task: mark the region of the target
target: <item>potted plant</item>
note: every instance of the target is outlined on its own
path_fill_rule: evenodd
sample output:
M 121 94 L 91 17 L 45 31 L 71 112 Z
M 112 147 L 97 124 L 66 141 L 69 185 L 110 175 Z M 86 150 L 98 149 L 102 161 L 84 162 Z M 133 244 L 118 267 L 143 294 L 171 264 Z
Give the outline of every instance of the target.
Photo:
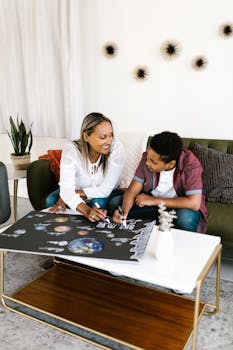
M 17 115 L 17 122 L 15 123 L 11 115 L 9 119 L 10 123 L 10 132 L 7 131 L 9 137 L 11 141 L 14 151 L 11 155 L 12 162 L 16 170 L 23 170 L 27 169 L 27 168 L 30 163 L 30 158 L 31 156 L 30 151 L 32 146 L 33 140 L 31 129 L 32 123 L 31 125 L 28 131 L 27 131 L 24 123 L 21 119 L 20 123 Z

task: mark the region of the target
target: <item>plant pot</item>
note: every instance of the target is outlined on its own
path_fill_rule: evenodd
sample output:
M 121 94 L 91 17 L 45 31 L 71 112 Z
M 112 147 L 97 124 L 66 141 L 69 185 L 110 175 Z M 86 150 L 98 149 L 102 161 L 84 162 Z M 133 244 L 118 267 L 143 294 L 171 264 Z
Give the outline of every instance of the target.
M 17 170 L 26 170 L 30 164 L 31 154 L 26 154 L 22 156 L 17 156 L 13 154 L 10 154 L 13 165 L 16 171 Z

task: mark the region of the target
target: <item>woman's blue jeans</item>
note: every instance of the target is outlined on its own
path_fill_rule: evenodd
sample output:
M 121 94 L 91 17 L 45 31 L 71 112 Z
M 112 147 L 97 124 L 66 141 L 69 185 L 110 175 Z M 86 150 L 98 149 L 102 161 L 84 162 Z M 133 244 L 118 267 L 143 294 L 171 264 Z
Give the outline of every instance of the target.
M 101 209 L 106 209 L 108 201 L 118 193 L 118 190 L 113 190 L 111 194 L 107 197 L 103 198 L 93 198 L 90 202 L 90 206 L 93 207 L 97 204 L 98 204 Z M 52 207 L 58 200 L 60 197 L 60 190 L 58 189 L 49 194 L 46 198 L 46 208 Z
M 178 229 L 190 231 L 197 232 L 199 222 L 200 218 L 200 211 L 196 211 L 189 209 L 173 209 L 176 211 L 177 219 L 174 220 L 174 227 Z M 158 221 L 158 206 L 146 206 L 141 208 L 135 205 L 131 209 L 128 216 L 130 218 L 138 218 L 145 219 L 154 220 Z M 115 209 L 117 209 L 119 205 L 122 205 L 123 193 L 117 193 L 116 196 L 111 198 L 108 203 L 108 212 L 109 216 L 113 215 Z M 173 210 L 169 208 L 168 210 Z
M 46 198 L 45 202 L 46 208 L 52 207 L 58 200 L 60 197 L 60 190 L 58 189 L 54 191 L 49 194 Z

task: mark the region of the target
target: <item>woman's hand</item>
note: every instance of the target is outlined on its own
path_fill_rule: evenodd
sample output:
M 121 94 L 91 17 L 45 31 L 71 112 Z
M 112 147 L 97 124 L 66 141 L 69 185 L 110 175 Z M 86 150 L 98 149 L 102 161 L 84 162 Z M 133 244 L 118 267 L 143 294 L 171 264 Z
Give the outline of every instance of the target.
M 94 207 L 93 209 L 92 207 L 87 217 L 91 222 L 101 221 L 105 221 L 106 216 L 107 214 L 107 210 L 96 208 L 98 207 Z
M 64 201 L 60 198 L 59 198 L 57 202 L 49 209 L 49 212 L 54 213 L 63 211 L 61 212 L 64 212 L 66 211 L 66 205 Z

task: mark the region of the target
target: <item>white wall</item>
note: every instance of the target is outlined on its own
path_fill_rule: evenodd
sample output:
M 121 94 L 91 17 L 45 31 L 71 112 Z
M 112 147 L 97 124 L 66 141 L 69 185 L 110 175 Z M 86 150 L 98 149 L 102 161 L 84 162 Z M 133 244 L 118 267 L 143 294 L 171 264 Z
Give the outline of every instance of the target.
M 84 112 L 100 111 L 111 117 L 118 131 L 140 131 L 144 130 L 152 134 L 166 129 L 178 132 L 181 136 L 232 139 L 232 127 L 230 127 L 233 114 L 233 37 L 224 40 L 217 32 L 221 24 L 228 21 L 232 21 L 233 7 L 232 0 L 88 0 L 80 0 L 81 20 L 81 33 L 82 73 L 84 92 Z M 160 53 L 160 44 L 169 39 L 179 40 L 183 48 L 179 57 L 171 61 L 164 60 Z M 146 65 L 151 73 L 146 82 L 136 82 L 131 75 L 137 65 Z M 119 48 L 118 56 L 113 59 L 108 59 L 103 55 L 102 48 L 107 41 L 115 41 Z M 191 68 L 191 60 L 198 55 L 205 55 L 210 62 L 204 71 L 196 71 Z
M 81 78 L 83 82 L 83 103 L 84 115 L 92 111 L 100 111 L 109 116 L 113 121 L 117 132 L 143 132 L 151 134 L 165 130 L 177 131 L 181 136 L 232 139 L 233 95 L 233 37 L 225 40 L 217 33 L 221 24 L 227 22 L 233 22 L 233 0 L 96 0 L 72 0 L 79 2 L 80 18 L 82 70 Z M 164 60 L 160 53 L 161 44 L 168 39 L 175 39 L 181 43 L 182 49 L 179 57 L 171 61 Z M 107 59 L 103 54 L 102 47 L 108 41 L 113 41 L 117 43 L 119 49 L 118 56 L 113 59 Z M 191 62 L 194 57 L 201 54 L 205 55 L 209 59 L 209 64 L 205 70 L 198 72 L 192 69 Z M 150 73 L 149 79 L 144 82 L 138 82 L 133 79 L 133 71 L 137 65 L 146 65 Z M 0 146 L 0 159 L 5 162 L 10 162 L 9 153 L 10 147 L 9 140 L 6 135 L 2 135 Z M 34 143 L 32 152 L 34 160 L 38 155 L 45 153 L 50 147 L 41 140 Z

